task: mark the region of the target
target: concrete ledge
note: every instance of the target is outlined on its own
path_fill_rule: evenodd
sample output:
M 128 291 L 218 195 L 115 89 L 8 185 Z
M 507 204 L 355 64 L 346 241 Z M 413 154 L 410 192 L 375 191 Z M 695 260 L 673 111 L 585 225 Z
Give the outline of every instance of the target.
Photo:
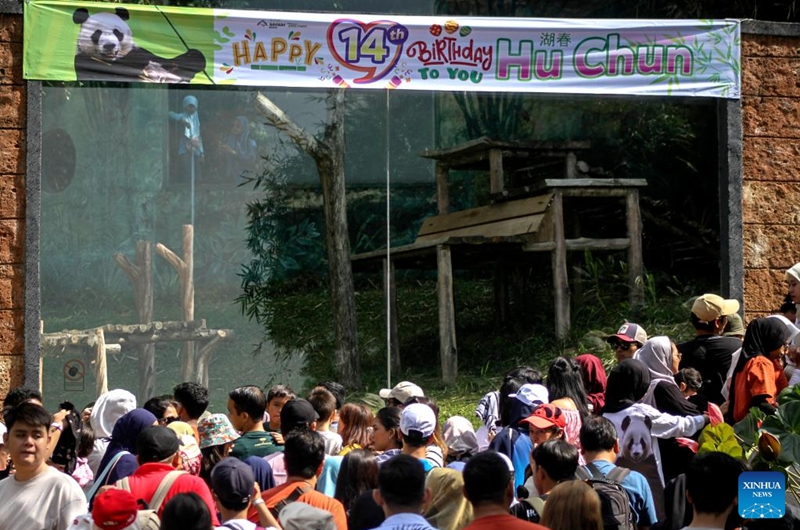
M 800 23 L 776 22 L 747 19 L 741 22 L 741 32 L 744 34 L 794 37 L 800 37 Z

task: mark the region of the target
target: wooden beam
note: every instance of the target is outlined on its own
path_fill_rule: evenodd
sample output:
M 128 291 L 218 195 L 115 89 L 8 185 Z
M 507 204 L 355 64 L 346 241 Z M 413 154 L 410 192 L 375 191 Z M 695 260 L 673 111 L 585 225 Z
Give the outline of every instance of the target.
M 439 216 L 449 213 L 450 202 L 449 197 L 449 170 L 448 166 L 441 162 L 437 162 L 436 167 L 437 202 Z
M 388 303 L 389 311 L 387 317 L 389 320 L 389 329 L 390 337 L 389 341 L 391 370 L 393 374 L 399 374 L 401 370 L 401 363 L 399 343 L 398 324 L 398 312 L 395 267 L 391 261 L 383 259 L 383 270 L 384 294 L 388 293 L 389 299 Z
M 96 338 L 95 343 L 95 349 L 94 370 L 96 385 L 96 398 L 108 392 L 108 382 L 107 355 L 106 346 L 102 329 L 96 329 L 95 334 Z
M 504 189 L 504 179 L 503 156 L 502 150 L 498 149 L 492 149 L 489 151 L 490 181 L 490 193 L 501 193 Z
M 632 307 L 644 304 L 644 289 L 642 247 L 642 226 L 641 215 L 639 207 L 639 191 L 635 190 L 629 190 L 626 200 L 628 238 L 630 242 L 628 249 L 629 287 L 629 302 Z
M 457 354 L 453 286 L 451 248 L 446 245 L 439 245 L 437 249 L 437 263 L 438 279 L 437 284 L 439 319 L 440 347 L 440 356 L 442 372 L 442 378 L 445 383 L 454 383 L 457 377 Z
M 570 326 L 570 299 L 567 266 L 567 255 L 564 231 L 563 196 L 558 189 L 554 195 L 552 210 L 553 211 L 554 249 L 551 254 L 553 274 L 553 280 L 555 303 L 555 328 L 557 337 L 562 339 L 567 336 Z

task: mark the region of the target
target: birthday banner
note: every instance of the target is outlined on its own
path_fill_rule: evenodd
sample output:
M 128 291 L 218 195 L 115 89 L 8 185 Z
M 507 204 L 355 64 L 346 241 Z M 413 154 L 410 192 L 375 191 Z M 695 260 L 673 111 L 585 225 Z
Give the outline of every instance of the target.
M 525 92 L 591 94 L 692 96 L 738 98 L 740 94 L 740 25 L 736 20 L 611 20 L 380 16 L 226 10 L 43 0 L 25 2 L 24 71 L 25 79 L 63 81 L 104 81 L 324 88 L 342 87 L 411 90 Z

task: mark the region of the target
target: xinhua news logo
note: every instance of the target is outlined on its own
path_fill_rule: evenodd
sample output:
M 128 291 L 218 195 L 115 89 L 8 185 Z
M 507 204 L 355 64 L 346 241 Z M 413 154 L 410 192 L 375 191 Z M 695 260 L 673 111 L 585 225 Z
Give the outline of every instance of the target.
M 738 487 L 738 510 L 741 517 L 748 519 L 770 519 L 781 518 L 785 513 L 786 496 L 785 491 L 785 476 L 781 472 L 744 472 L 739 476 Z

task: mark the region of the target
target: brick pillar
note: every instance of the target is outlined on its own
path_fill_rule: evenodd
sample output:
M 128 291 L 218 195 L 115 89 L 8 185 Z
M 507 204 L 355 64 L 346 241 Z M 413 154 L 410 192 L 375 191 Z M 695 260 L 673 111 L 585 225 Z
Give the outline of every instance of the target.
M 0 399 L 4 398 L 9 388 L 24 384 L 25 363 L 24 356 L 25 261 L 25 209 L 26 139 L 27 109 L 26 86 L 22 76 L 22 32 L 23 22 L 21 14 L 0 13 Z
M 744 274 L 746 298 L 746 317 L 750 319 L 776 311 L 787 292 L 784 276 L 785 270 L 800 260 L 800 33 L 798 24 L 782 24 L 793 36 L 779 36 L 760 34 L 744 34 L 742 40 L 742 94 L 743 170 L 742 209 L 744 239 Z

